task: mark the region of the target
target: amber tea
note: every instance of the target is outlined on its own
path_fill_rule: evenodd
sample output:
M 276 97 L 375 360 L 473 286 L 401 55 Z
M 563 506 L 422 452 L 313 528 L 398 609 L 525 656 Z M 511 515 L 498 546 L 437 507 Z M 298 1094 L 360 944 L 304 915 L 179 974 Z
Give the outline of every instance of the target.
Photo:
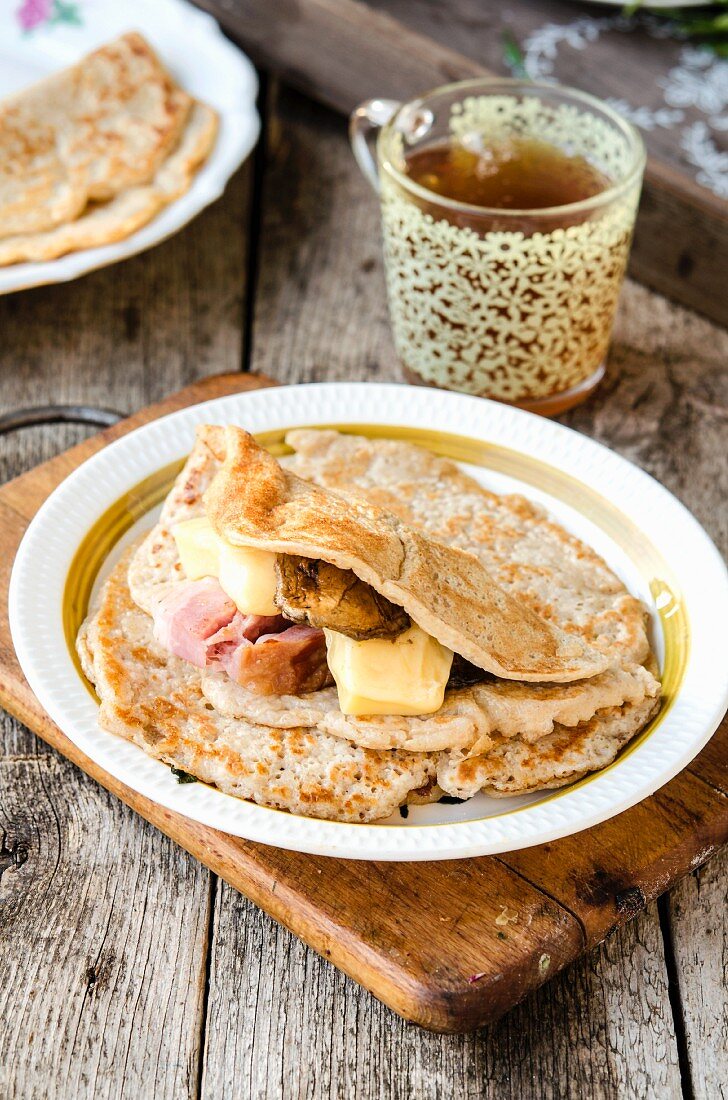
M 467 205 L 503 209 L 530 211 L 576 203 L 599 194 L 610 185 L 610 179 L 583 156 L 568 154 L 556 146 L 535 138 L 514 137 L 473 151 L 458 143 L 441 142 L 404 153 L 406 174 L 421 186 L 439 195 Z
M 451 85 L 403 105 L 377 99 L 364 103 L 352 116 L 352 147 L 362 168 L 380 190 L 388 297 L 395 345 L 406 376 L 412 381 L 493 398 L 552 415 L 582 401 L 600 381 L 629 250 L 644 162 L 644 149 L 637 133 L 605 105 L 579 92 L 548 85 L 486 80 Z M 371 160 L 365 135 L 380 125 L 376 169 Z

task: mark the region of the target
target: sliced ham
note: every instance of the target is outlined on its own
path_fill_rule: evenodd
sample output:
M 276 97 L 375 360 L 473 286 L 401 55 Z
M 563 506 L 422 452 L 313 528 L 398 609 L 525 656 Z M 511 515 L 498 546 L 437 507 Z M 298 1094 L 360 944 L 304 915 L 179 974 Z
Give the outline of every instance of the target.
M 214 634 L 207 639 L 208 655 L 208 665 L 214 658 L 220 658 L 244 643 L 254 643 L 263 635 L 276 635 L 291 625 L 282 615 L 271 616 L 243 615 L 237 610 L 233 619 Z
M 289 627 L 280 633 L 261 636 L 254 644 L 241 645 L 222 659 L 223 666 L 233 680 L 259 696 L 302 694 L 318 690 L 334 682 L 327 664 L 324 631 L 307 626 L 299 625 Z
M 160 603 L 154 611 L 154 634 L 161 645 L 173 654 L 199 667 L 205 667 L 207 663 L 208 640 L 231 623 L 237 612 L 234 602 L 227 596 L 214 578 L 209 577 L 176 586 Z
M 244 615 L 238 611 L 234 603 L 223 591 L 216 579 L 210 577 L 180 584 L 161 601 L 154 613 L 154 631 L 157 639 L 169 652 L 201 668 L 215 666 L 224 668 L 233 679 L 257 695 L 299 694 L 317 690 L 333 682 L 326 660 L 326 647 L 323 631 L 306 626 L 293 626 L 281 615 L 270 616 Z

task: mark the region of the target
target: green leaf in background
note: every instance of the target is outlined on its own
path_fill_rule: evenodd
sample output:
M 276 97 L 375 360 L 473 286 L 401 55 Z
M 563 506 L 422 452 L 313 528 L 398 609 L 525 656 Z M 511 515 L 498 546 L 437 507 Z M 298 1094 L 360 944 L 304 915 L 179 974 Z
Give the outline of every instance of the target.
M 503 55 L 505 63 L 513 76 L 519 79 L 528 79 L 528 75 L 525 68 L 525 61 L 524 56 L 516 39 L 512 32 L 507 29 L 503 31 L 501 38 L 503 49 Z
M 653 8 L 648 0 L 632 0 L 622 7 L 622 14 L 628 18 L 638 17 L 644 13 L 651 19 L 657 19 L 663 22 L 666 30 L 679 40 L 688 40 L 710 49 L 719 57 L 728 57 L 728 0 L 720 0 L 716 3 L 687 8 L 682 6 Z M 525 66 L 525 58 L 513 31 L 505 28 L 501 37 L 504 61 L 513 76 L 519 79 L 529 79 Z
M 678 6 L 658 9 L 650 8 L 649 1 L 637 0 L 624 6 L 623 13 L 628 17 L 648 10 L 650 17 L 664 21 L 668 30 L 673 32 L 675 37 L 683 39 L 688 38 L 711 49 L 719 56 L 724 57 L 728 56 L 728 0 L 721 0 L 713 4 L 686 8 Z
M 79 13 L 77 4 L 66 0 L 54 0 L 51 14 L 48 21 L 51 25 L 59 23 L 78 26 L 82 25 L 82 20 Z

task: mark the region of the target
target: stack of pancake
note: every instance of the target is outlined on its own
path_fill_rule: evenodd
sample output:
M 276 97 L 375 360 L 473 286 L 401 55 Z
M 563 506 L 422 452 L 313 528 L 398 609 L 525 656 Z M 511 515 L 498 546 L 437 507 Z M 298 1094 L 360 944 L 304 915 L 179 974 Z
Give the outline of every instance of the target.
M 80 659 L 99 696 L 101 726 L 141 745 L 148 753 L 236 796 L 300 814 L 350 821 L 380 820 L 408 802 L 470 797 L 479 791 L 500 796 L 562 786 L 609 763 L 658 710 L 660 690 L 646 632 L 645 610 L 595 553 L 522 497 L 491 494 L 451 463 L 411 445 L 316 430 L 294 430 L 286 438 L 295 453 L 277 462 L 241 429 L 204 427 L 153 531 L 116 566 L 79 636 Z M 332 638 L 387 638 L 392 654 L 410 629 L 447 655 L 449 674 L 440 705 L 425 712 L 364 713 L 344 704 L 339 672 L 332 662 Z M 277 577 L 273 618 L 246 616 L 246 607 L 202 630 L 200 606 L 219 590 L 214 577 L 192 580 L 185 574 L 175 530 L 197 517 L 226 545 L 271 556 Z M 260 675 L 266 657 L 275 653 L 287 676 Z M 241 636 L 254 620 L 264 625 Z
M 212 108 L 191 98 L 172 78 L 148 43 L 139 33 L 128 33 L 86 56 L 76 64 L 0 102 L 0 265 L 53 259 L 69 252 L 98 246 L 126 238 L 189 189 L 195 173 L 208 156 L 217 134 L 217 117 Z

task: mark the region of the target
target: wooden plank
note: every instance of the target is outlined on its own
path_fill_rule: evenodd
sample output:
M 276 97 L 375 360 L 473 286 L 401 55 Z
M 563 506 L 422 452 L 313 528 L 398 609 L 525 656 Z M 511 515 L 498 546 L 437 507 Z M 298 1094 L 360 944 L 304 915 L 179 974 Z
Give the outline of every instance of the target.
M 728 926 L 725 919 L 728 872 L 728 852 L 724 852 L 694 874 L 684 879 L 667 897 L 668 929 L 675 961 L 683 1025 L 691 1074 L 696 1100 L 714 1100 L 728 1095 L 728 1014 L 726 988 L 726 974 L 728 967 Z
M 209 872 L 6 714 L 0 723 L 0 938 L 0 1093 L 4 1098 L 197 1096 L 212 878 Z M 0 298 L 1 408 L 55 402 L 95 403 L 127 410 L 139 407 L 198 374 L 241 366 L 250 175 L 247 168 L 232 181 L 225 197 L 180 234 L 146 254 L 68 284 Z M 0 439 L 0 481 L 18 475 L 89 436 L 88 427 L 55 425 L 15 432 Z M 62 453 L 41 478 L 13 483 L 3 489 L 23 516 L 31 517 L 50 489 L 75 463 Z M 84 444 L 83 456 L 104 444 L 96 438 Z
M 252 369 L 283 382 L 335 380 L 388 381 L 401 377 L 391 338 L 384 291 L 384 276 L 378 212 L 369 187 L 352 162 L 338 117 L 301 98 L 282 93 L 282 110 L 277 111 L 278 86 L 273 84 L 270 99 L 271 118 L 262 217 L 262 250 L 257 275 L 253 330 Z
M 504 861 L 531 882 L 555 897 L 580 919 L 590 945 L 599 942 L 619 923 L 629 919 L 665 890 L 667 880 L 680 878 L 715 854 L 728 842 L 728 797 L 720 794 L 690 771 L 685 771 L 654 795 L 625 813 L 589 830 L 587 844 L 582 833 L 553 843 L 506 854 Z
M 0 762 L 0 1037 L 0 1095 L 11 1100 L 44 1100 L 49 1096 L 191 1098 L 196 1095 L 209 909 L 209 872 L 57 755 L 6 758 Z
M 508 8 L 475 0 L 458 0 L 446 8 L 420 0 L 376 0 L 375 6 L 355 0 L 300 0 L 293 6 L 285 0 L 196 0 L 199 6 L 213 13 L 259 63 L 281 75 L 287 82 L 347 114 L 361 100 L 374 96 L 406 99 L 440 84 L 477 75 L 508 75 L 503 58 L 502 32 L 505 28 L 520 34 L 555 19 L 566 24 L 578 17 L 570 5 L 552 0 L 534 0 Z M 728 318 L 725 295 L 715 273 L 728 247 L 728 213 L 721 198 L 695 181 L 676 139 L 658 125 L 644 134 L 652 149 L 646 175 L 643 204 L 633 250 L 632 273 L 650 286 L 725 324 Z M 572 50 L 559 71 L 561 80 L 597 94 L 628 98 L 631 90 L 638 105 L 644 101 L 645 90 L 657 86 L 672 64 L 664 55 L 670 45 L 639 34 L 627 38 L 596 64 L 590 50 Z
M 377 95 L 406 98 L 433 86 L 484 73 L 482 64 L 464 57 L 461 53 L 408 28 L 385 13 L 377 12 L 359 0 L 303 0 L 294 6 L 284 0 L 195 0 L 196 5 L 211 12 L 228 32 L 243 43 L 255 62 L 279 75 L 283 81 L 336 110 L 348 112 L 361 100 Z
M 580 1100 L 584 1098 L 681 1097 L 680 1078 L 655 907 L 620 931 L 601 949 L 586 956 L 528 998 L 499 1022 L 470 1036 L 441 1035 L 411 1028 L 280 927 L 266 920 L 238 893 L 223 885 L 216 902 L 205 1067 L 201 1095 L 204 1100 L 240 1094 L 255 1100 L 278 1096 L 312 1099 L 346 1097 L 352 1100 L 397 1100 L 401 1097 L 433 1098 L 455 1096 L 470 1100 Z
M 728 464 L 724 461 L 726 421 L 728 406 L 728 331 L 689 311 L 676 306 L 638 284 L 628 281 L 621 296 L 605 380 L 591 399 L 562 418 L 564 423 L 608 445 L 652 475 L 687 505 L 725 556 L 728 552 Z
M 3 378 L 0 409 L 54 402 L 76 402 L 113 407 L 127 413 L 161 397 L 197 377 L 241 368 L 241 324 L 246 272 L 247 211 L 250 199 L 249 169 L 244 169 L 230 182 L 224 201 L 211 206 L 180 233 L 139 256 L 89 274 L 73 282 L 0 297 L 0 369 Z M 21 432 L 2 443 L 3 452 L 24 465 L 25 433 Z
M 195 377 L 240 369 L 242 358 L 241 322 L 247 270 L 247 216 L 250 199 L 250 170 L 244 168 L 230 183 L 224 200 L 212 206 L 180 233 L 146 253 L 73 282 L 0 297 L 0 372 L 4 381 L 0 393 L 0 410 L 54 403 L 80 403 L 114 408 L 126 414 L 164 397 Z M 100 434 L 81 452 L 65 450 L 89 435 L 87 427 L 56 425 L 14 432 L 0 439 L 0 482 L 19 475 L 58 454 L 58 459 L 44 468 L 44 478 L 34 477 L 31 496 L 26 481 L 17 502 L 21 514 L 31 516 L 47 494 L 49 485 L 78 465 L 79 457 L 115 438 L 115 430 Z M 13 500 L 13 488 L 6 486 L 5 501 Z M 69 318 L 68 323 L 59 326 L 59 318 Z

